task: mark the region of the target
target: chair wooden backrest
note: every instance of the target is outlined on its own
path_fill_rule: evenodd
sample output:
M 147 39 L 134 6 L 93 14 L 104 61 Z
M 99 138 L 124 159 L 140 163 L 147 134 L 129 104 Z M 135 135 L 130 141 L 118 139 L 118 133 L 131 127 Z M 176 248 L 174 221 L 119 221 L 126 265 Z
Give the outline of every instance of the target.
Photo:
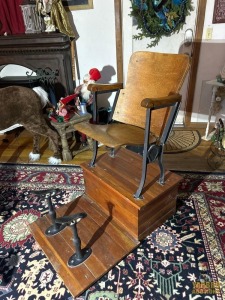
M 128 68 L 127 80 L 125 88 L 121 90 L 113 115 L 113 120 L 143 128 L 145 128 L 146 113 L 146 109 L 141 106 L 141 101 L 146 98 L 154 98 L 165 97 L 172 93 L 178 93 L 183 83 L 189 68 L 190 60 L 188 56 L 184 54 L 169 54 L 141 51 L 139 51 L 132 54 Z M 151 122 L 151 131 L 158 136 L 162 133 L 167 117 L 169 111 L 167 107 L 159 110 L 153 111 Z

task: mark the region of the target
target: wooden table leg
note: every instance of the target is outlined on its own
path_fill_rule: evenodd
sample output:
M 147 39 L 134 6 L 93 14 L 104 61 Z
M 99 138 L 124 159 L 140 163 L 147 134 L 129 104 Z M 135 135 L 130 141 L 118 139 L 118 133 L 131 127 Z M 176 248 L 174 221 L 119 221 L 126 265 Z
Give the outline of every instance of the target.
M 74 132 L 76 131 L 75 125 L 78 123 L 83 122 L 89 122 L 89 121 L 92 116 L 88 113 L 84 115 L 75 115 L 67 122 L 59 123 L 51 122 L 51 124 L 57 131 L 59 135 L 61 140 L 62 150 L 62 155 L 63 161 L 65 161 L 72 160 L 74 155 L 89 149 L 92 147 L 88 146 L 84 147 L 83 148 L 78 150 L 73 153 L 70 149 L 69 144 L 67 138 L 67 133 Z
M 210 106 L 208 117 L 208 120 L 206 128 L 205 135 L 205 136 L 201 138 L 205 140 L 209 140 L 211 139 L 211 135 L 209 135 L 209 131 L 210 123 L 212 115 L 213 107 L 216 100 L 215 101 L 216 97 L 216 93 L 218 88 L 217 86 L 213 86 L 212 91 L 212 96 Z
M 63 128 L 58 128 L 58 132 L 60 136 L 61 140 L 62 148 L 62 153 L 63 161 L 73 160 L 72 159 L 72 154 L 69 148 L 68 142 L 66 136 L 66 132 L 65 128 L 61 127 Z

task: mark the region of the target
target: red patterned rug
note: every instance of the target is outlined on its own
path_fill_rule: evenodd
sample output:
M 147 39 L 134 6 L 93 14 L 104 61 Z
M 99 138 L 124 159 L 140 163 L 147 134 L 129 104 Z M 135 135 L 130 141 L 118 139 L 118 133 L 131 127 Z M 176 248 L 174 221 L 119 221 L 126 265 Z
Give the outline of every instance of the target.
M 136 250 L 132 252 L 84 293 L 75 299 L 80 300 L 154 300 L 207 299 L 211 300 L 225 299 L 225 199 L 224 195 L 225 187 L 225 180 L 223 175 L 219 174 L 190 173 L 178 173 L 184 178 L 179 187 L 178 204 L 176 214 L 146 238 Z M 54 206 L 60 206 L 73 200 L 84 192 L 84 180 L 82 171 L 79 167 L 67 166 L 15 165 L 0 164 L 0 226 L 0 300 L 33 300 L 58 299 L 69 300 L 73 299 L 69 292 L 28 230 L 27 225 L 48 212 L 47 203 L 39 199 L 37 195 L 32 194 L 32 190 L 37 190 L 57 188 L 57 192 L 52 196 Z

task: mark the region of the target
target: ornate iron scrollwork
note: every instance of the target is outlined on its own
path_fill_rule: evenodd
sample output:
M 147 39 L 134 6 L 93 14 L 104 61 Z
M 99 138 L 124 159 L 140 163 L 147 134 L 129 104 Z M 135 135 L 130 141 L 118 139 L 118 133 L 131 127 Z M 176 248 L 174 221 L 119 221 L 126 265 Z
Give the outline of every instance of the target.
M 151 145 L 150 146 L 148 150 L 148 158 L 149 162 L 153 162 L 160 157 L 160 156 L 162 152 L 162 145 L 153 144 Z
M 164 170 L 162 160 L 163 149 L 163 145 L 162 144 L 156 145 L 158 144 L 151 144 L 149 148 L 147 153 L 148 163 L 154 162 L 154 161 L 158 160 L 158 164 L 160 169 L 160 173 L 159 180 L 158 179 L 159 184 L 164 185 Z
M 53 85 L 55 82 L 57 78 L 58 75 L 59 77 L 59 70 L 55 70 L 54 72 L 51 68 L 46 67 L 45 69 L 39 68 L 30 72 L 31 71 L 27 71 L 26 74 L 30 81 L 33 81 L 33 79 L 37 80 L 41 83 L 45 84 L 46 85 Z

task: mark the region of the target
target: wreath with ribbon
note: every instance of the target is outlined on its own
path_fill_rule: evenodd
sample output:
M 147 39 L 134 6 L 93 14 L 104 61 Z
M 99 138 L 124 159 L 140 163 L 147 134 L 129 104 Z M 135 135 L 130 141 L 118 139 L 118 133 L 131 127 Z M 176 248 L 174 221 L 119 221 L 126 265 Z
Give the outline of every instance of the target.
M 131 0 L 132 7 L 130 15 L 134 17 L 137 21 L 137 29 L 141 30 L 141 32 L 133 36 L 134 39 L 139 40 L 144 38 L 148 38 L 152 39 L 152 40 L 148 47 L 152 47 L 157 45 L 163 36 L 170 36 L 174 33 L 178 33 L 185 23 L 186 16 L 190 14 L 193 10 L 192 1 L 190 0 Z

